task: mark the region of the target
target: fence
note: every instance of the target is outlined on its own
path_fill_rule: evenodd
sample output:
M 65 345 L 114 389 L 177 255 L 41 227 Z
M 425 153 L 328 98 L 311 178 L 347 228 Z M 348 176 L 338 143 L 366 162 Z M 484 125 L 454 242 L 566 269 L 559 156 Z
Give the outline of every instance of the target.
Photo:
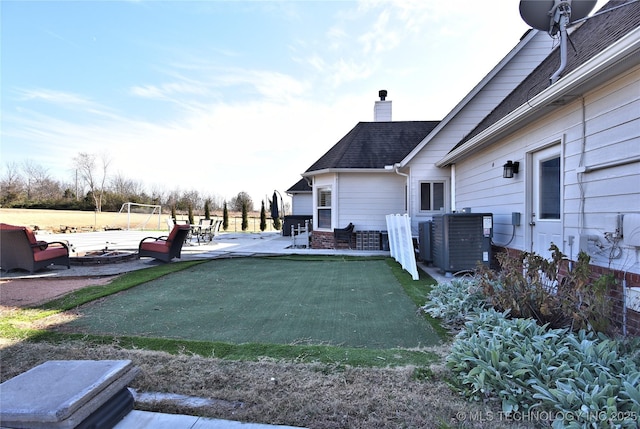
M 220 229 L 221 232 L 263 232 L 260 229 L 260 217 L 250 216 L 247 217 L 247 229 L 244 231 L 242 229 L 242 216 L 228 216 L 229 225 L 227 230 Z M 266 228 L 264 232 L 278 231 L 273 227 L 273 219 L 267 216 L 266 223 Z M 211 218 L 215 220 L 223 220 L 222 216 L 212 215 Z M 176 218 L 182 221 L 186 221 L 188 217 L 181 215 Z M 194 222 L 197 223 L 202 216 L 194 216 Z
M 419 280 L 411 230 L 410 217 L 407 215 L 391 214 L 386 216 L 386 221 L 389 238 L 390 254 L 402 267 L 412 275 L 413 280 Z

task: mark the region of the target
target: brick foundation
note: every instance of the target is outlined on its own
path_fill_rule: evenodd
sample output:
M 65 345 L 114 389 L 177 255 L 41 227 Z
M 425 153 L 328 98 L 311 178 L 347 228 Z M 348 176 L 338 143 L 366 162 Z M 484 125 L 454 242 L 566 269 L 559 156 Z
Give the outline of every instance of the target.
M 355 234 L 352 234 L 351 239 L 351 248 L 347 243 L 342 241 L 338 243 L 337 247 L 334 246 L 334 236 L 333 232 L 317 231 L 312 231 L 311 240 L 311 249 L 335 249 L 333 248 L 341 249 L 355 249 Z

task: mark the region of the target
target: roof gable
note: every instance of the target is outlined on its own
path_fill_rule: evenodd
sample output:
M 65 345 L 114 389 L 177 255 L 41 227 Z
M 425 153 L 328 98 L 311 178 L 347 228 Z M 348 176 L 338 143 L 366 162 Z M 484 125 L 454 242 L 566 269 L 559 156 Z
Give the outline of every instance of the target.
M 640 26 L 640 1 L 634 0 L 611 0 L 598 13 L 583 22 L 580 27 L 570 34 L 569 39 L 566 67 L 558 81 L 562 81 L 562 77 L 577 69 L 586 62 L 605 50 L 621 38 Z M 482 132 L 537 95 L 551 87 L 549 79 L 560 66 L 560 52 L 557 47 L 535 70 L 465 137 L 451 150 L 453 151 Z
M 381 169 L 388 165 L 392 165 L 399 162 L 429 134 L 437 125 L 439 121 L 399 121 L 395 122 L 360 122 L 336 144 L 305 171 L 310 172 L 328 169 Z
M 548 44 L 549 39 L 546 33 L 533 29 L 528 29 L 516 45 L 443 119 L 431 133 L 402 160 L 402 167 L 408 163 L 423 150 L 425 146 L 447 132 L 447 127 L 455 127 L 454 135 L 444 137 L 452 147 L 459 142 L 459 138 L 474 129 L 477 124 L 498 105 L 501 97 L 505 97 L 536 67 L 530 63 L 537 64 L 544 58 L 540 55 L 541 43 Z M 485 115 L 475 117 L 478 113 Z
M 286 192 L 290 194 L 299 193 L 309 193 L 313 192 L 311 187 L 305 178 L 302 178 L 296 183 L 287 190 Z

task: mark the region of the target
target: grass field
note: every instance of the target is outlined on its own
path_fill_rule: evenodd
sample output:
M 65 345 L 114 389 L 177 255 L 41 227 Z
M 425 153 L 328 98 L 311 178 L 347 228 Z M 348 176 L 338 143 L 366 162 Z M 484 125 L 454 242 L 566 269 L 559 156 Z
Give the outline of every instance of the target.
M 533 423 L 491 420 L 465 421 L 468 416 L 498 415 L 500 403 L 469 403 L 449 388 L 450 374 L 441 360 L 447 352 L 448 346 L 379 349 L 340 347 L 323 345 L 251 343 L 237 344 L 218 342 L 116 335 L 117 325 L 112 335 L 78 334 L 64 328 L 68 322 L 103 302 L 108 302 L 148 285 L 162 290 L 159 281 L 185 269 L 185 274 L 205 268 L 212 271 L 208 263 L 191 261 L 164 265 L 126 274 L 114 280 L 112 284 L 85 288 L 38 308 L 10 311 L 0 314 L 0 354 L 2 358 L 1 382 L 48 360 L 71 359 L 131 359 L 141 371 L 130 386 L 141 392 L 168 392 L 211 399 L 212 405 L 195 406 L 164 400 L 144 403 L 136 402 L 136 409 L 212 417 L 239 421 L 298 426 L 316 429 L 472 428 L 534 428 Z M 391 270 L 410 301 L 407 306 L 414 309 L 425 301 L 431 279 L 414 280 L 395 263 L 389 260 Z M 363 306 L 363 301 L 383 299 L 383 309 L 367 315 L 368 320 L 385 321 L 394 307 L 384 305 L 387 293 L 377 296 L 362 284 L 363 293 L 353 297 L 349 285 L 341 285 L 342 279 L 334 279 L 338 287 L 338 300 L 352 300 L 354 307 Z M 276 297 L 266 297 L 266 291 L 256 289 L 254 295 L 256 300 L 233 310 L 239 318 L 253 316 L 252 312 L 262 306 L 276 314 L 281 309 Z M 256 288 L 254 282 L 228 283 L 225 295 L 237 290 L 239 298 L 245 295 L 244 289 Z M 184 295 L 190 288 L 186 285 L 185 290 L 175 290 L 176 301 L 167 301 L 175 312 L 184 302 Z M 226 301 L 211 297 L 207 303 L 212 309 Z M 162 307 L 152 307 L 148 311 L 166 314 Z M 332 302 L 329 297 L 316 296 L 318 302 Z M 303 275 L 299 283 L 304 289 L 308 275 Z M 165 293 L 172 294 L 171 287 L 165 287 Z M 401 298 L 396 289 L 393 300 Z M 146 299 L 156 299 L 151 294 Z
M 0 222 L 9 224 L 33 227 L 55 233 L 61 232 L 61 227 L 70 227 L 75 228 L 79 231 L 104 230 L 106 228 L 115 228 L 126 229 L 129 225 L 130 229 L 154 230 L 166 230 L 166 220 L 170 215 L 165 213 L 159 218 L 157 214 L 151 216 L 147 213 L 133 213 L 129 216 L 125 213 L 105 212 L 58 210 L 28 209 L 0 208 Z M 241 231 L 241 214 L 230 212 L 229 217 L 229 231 L 237 232 Z M 248 232 L 254 232 L 259 231 L 259 213 L 249 213 L 249 225 Z M 221 219 L 222 213 L 212 213 L 212 218 Z M 178 216 L 178 219 L 187 219 L 186 216 Z M 268 231 L 273 229 L 268 221 Z M 194 216 L 195 223 L 200 217 Z
M 364 347 L 376 349 L 425 347 L 440 344 L 438 335 L 417 309 L 398 282 L 385 258 L 346 259 L 318 257 L 282 257 L 260 258 L 254 257 L 210 261 L 157 279 L 80 309 L 81 316 L 68 324 L 67 328 L 93 334 L 111 334 L 228 342 L 232 343 L 319 344 L 350 347 Z

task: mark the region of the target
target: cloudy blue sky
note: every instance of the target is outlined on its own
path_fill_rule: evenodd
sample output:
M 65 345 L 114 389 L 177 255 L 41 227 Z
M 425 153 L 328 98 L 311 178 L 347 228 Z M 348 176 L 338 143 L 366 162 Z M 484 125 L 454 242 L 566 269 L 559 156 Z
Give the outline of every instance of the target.
M 514 47 L 527 28 L 518 13 L 518 0 L 231 1 L 1 1 L 1 165 L 31 161 L 45 167 L 54 178 L 71 182 L 74 172 L 72 158 L 82 151 L 111 157 L 110 171 L 144 183 L 148 189 L 191 190 L 227 198 L 245 190 L 258 202 L 276 189 L 283 194 L 312 163 L 360 121 L 373 121 L 373 105 L 379 89 L 387 89 L 393 103 L 393 120 L 439 120 Z

